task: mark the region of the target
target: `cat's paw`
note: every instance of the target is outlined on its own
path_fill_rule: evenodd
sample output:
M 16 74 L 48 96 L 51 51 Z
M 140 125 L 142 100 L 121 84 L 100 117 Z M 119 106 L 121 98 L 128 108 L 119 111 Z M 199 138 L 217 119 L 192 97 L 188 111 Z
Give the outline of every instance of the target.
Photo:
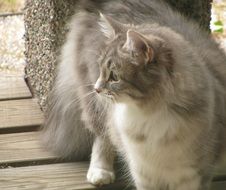
M 99 186 L 107 184 L 113 183 L 115 179 L 115 175 L 113 171 L 106 170 L 104 169 L 91 167 L 91 169 L 90 167 L 87 174 L 87 178 L 88 182 L 89 182 L 95 185 Z

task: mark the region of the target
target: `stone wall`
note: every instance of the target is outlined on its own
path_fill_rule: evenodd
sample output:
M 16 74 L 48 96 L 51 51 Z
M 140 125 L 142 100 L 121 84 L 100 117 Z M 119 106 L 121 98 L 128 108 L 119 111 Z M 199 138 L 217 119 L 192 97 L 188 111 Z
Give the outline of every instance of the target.
M 26 29 L 25 38 L 25 53 L 27 65 L 25 70 L 28 81 L 34 95 L 34 96 L 38 97 L 41 107 L 45 108 L 47 96 L 52 84 L 54 79 L 54 75 L 57 62 L 57 56 L 59 53 L 59 48 L 62 44 L 64 40 L 65 34 L 67 32 L 66 23 L 68 19 L 73 14 L 76 1 L 72 0 L 66 0 L 62 1 L 56 0 L 27 0 L 25 7 L 25 31 Z
M 57 62 L 57 55 L 59 54 L 59 50 L 64 40 L 65 34 L 67 30 L 66 25 L 65 25 L 68 19 L 73 13 L 76 6 L 77 1 L 73 0 L 65 0 L 61 1 L 57 0 L 27 0 L 25 7 L 25 27 L 26 31 L 25 38 L 25 44 L 26 50 L 25 52 L 27 65 L 25 70 L 29 85 L 30 85 L 34 95 L 39 99 L 39 102 L 42 108 L 45 110 L 45 108 L 47 97 L 53 83 L 54 78 L 54 74 Z M 182 11 L 186 15 L 191 17 L 199 21 L 201 25 L 207 28 L 209 27 L 210 15 L 210 0 L 166 0 L 173 6 Z

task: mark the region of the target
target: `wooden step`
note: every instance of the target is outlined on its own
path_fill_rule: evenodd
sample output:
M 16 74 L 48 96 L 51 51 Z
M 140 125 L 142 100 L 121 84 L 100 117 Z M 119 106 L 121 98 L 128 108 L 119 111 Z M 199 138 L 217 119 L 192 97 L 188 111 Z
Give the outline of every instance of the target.
M 18 99 L 27 98 L 31 98 L 32 96 L 25 82 L 23 77 L 22 76 L 18 77 L 14 76 L 0 76 L 0 100 Z
M 78 162 L 74 163 L 69 163 L 57 164 L 34 166 L 3 169 L 0 170 L 0 189 L 9 190 L 34 190 L 32 189 L 43 190 L 90 190 L 97 189 L 96 187 L 90 184 L 86 180 L 86 175 L 88 167 L 88 163 Z M 100 190 L 122 190 L 126 188 L 120 183 L 114 183 L 114 184 L 106 186 L 102 188 L 97 188 Z
M 63 188 L 70 189 L 82 189 L 80 190 L 94 189 L 94 187 L 85 182 L 85 174 L 87 170 L 87 164 L 81 163 L 67 163 L 63 164 L 58 164 L 44 165 L 23 167 L 4 169 L 0 169 L 0 189 L 7 189 L 5 190 L 16 189 L 22 190 L 31 189 L 59 189 Z M 56 156 L 44 150 L 40 143 L 39 138 L 39 132 L 28 132 L 26 133 L 4 134 L 0 135 L 0 166 L 20 165 L 20 163 L 28 162 L 29 163 L 36 162 L 40 162 L 48 160 L 55 160 Z M 225 178 L 226 174 L 226 163 L 222 164 L 224 165 L 219 166 L 219 171 L 217 171 L 215 178 L 223 181 L 215 181 L 212 186 L 211 190 L 225 190 L 226 184 Z M 61 181 L 60 176 L 64 176 Z M 106 188 L 108 189 L 113 187 L 111 186 Z
M 88 190 L 97 189 L 96 187 L 90 184 L 86 180 L 86 175 L 88 167 L 88 163 L 77 162 L 75 163 L 70 163 L 56 164 L 33 166 L 23 167 L 3 169 L 0 170 L 0 189 L 9 190 L 17 189 L 18 190 L 29 190 L 33 189 L 42 190 L 60 190 L 64 189 L 69 190 Z M 124 190 L 126 185 L 128 188 L 128 184 L 123 184 L 123 179 L 121 182 L 117 182 L 113 184 L 105 186 L 102 188 L 97 188 L 100 190 L 104 189 L 109 190 Z M 226 190 L 226 181 L 217 181 L 212 184 L 211 190 Z
M 39 132 L 29 132 L 25 133 L 0 134 L 0 166 L 9 165 L 17 163 L 17 166 L 19 163 L 32 162 L 38 162 L 57 159 L 56 158 L 56 156 L 55 156 L 49 152 L 45 151 L 43 147 L 40 142 L 40 139 Z
M 0 132 L 12 128 L 23 128 L 29 126 L 37 126 L 43 123 L 43 118 L 44 120 L 43 114 L 38 105 L 36 99 L 19 99 L 21 100 L 16 100 L 0 101 Z

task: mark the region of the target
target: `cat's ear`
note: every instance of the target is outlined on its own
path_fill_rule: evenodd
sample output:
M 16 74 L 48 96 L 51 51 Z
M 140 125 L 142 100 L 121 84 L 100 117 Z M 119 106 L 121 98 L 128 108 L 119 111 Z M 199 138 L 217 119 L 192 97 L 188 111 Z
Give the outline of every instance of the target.
M 147 63 L 152 61 L 154 56 L 154 54 L 153 50 L 148 44 L 148 40 L 141 34 L 132 30 L 128 30 L 127 32 L 127 36 L 126 41 L 123 47 L 124 48 L 133 53 L 131 54 L 139 58 L 143 58 L 143 62 L 144 61 Z
M 122 32 L 123 28 L 123 24 L 122 24 L 110 17 L 102 14 L 101 12 L 100 14 L 100 18 L 99 22 L 98 22 L 101 28 L 100 28 L 103 33 L 107 38 L 112 39 L 114 38 L 116 34 Z

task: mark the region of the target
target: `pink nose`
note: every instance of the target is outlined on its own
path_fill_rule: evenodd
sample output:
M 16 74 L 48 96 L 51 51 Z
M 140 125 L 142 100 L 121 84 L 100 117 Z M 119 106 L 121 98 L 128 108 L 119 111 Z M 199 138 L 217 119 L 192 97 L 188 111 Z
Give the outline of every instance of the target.
M 95 91 L 98 93 L 102 92 L 101 91 L 101 89 L 99 88 L 95 88 Z

